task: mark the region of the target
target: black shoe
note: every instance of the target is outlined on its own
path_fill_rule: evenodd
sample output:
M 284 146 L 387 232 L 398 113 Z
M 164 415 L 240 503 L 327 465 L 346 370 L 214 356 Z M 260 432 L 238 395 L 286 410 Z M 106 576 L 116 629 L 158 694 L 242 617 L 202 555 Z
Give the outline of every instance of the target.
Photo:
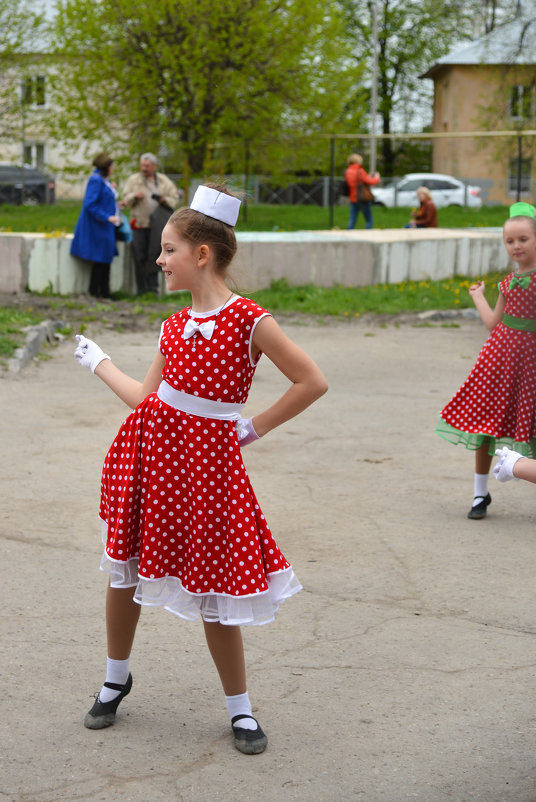
M 132 687 L 132 676 L 129 672 L 127 682 L 123 685 L 105 682 L 104 687 L 120 691 L 119 695 L 114 699 L 105 703 L 101 702 L 98 694 L 97 694 L 94 705 L 86 715 L 84 721 L 84 727 L 91 729 L 98 729 L 105 728 L 112 725 L 115 720 L 117 707 L 124 697 L 129 694 Z
M 485 497 L 477 505 L 473 506 L 467 515 L 468 518 L 473 519 L 481 519 L 486 517 L 487 512 L 487 508 L 491 502 L 491 497 L 489 491 Z
M 266 748 L 268 741 L 267 737 L 256 720 L 251 716 L 241 714 L 233 717 L 231 721 L 234 737 L 234 744 L 237 749 L 245 754 L 261 754 Z M 250 730 L 235 726 L 235 722 L 247 718 L 252 718 L 258 726 L 255 730 Z

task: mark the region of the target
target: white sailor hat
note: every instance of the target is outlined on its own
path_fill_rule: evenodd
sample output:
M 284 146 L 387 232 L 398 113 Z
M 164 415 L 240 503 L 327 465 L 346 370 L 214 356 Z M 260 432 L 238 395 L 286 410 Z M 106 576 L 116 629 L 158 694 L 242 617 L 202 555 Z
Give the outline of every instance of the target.
M 237 198 L 204 185 L 199 185 L 190 204 L 190 208 L 213 218 L 221 221 L 231 226 L 235 225 L 238 217 L 241 201 Z

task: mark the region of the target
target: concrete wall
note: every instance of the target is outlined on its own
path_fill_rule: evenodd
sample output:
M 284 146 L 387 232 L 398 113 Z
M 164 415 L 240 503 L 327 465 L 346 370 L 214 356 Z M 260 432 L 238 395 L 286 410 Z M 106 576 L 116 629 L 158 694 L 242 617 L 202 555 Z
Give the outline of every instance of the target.
M 0 237 L 0 292 L 14 293 L 26 290 L 41 292 L 48 290 L 65 295 L 87 293 L 89 285 L 91 263 L 72 257 L 69 252 L 73 235 L 59 237 L 42 234 L 2 233 Z M 125 247 L 124 243 L 118 243 L 119 254 L 114 260 L 111 267 L 110 286 L 112 292 L 123 290 L 134 294 L 135 286 L 133 266 L 129 247 Z
M 278 233 L 238 233 L 239 250 L 230 272 L 241 291 L 252 291 L 266 287 L 274 280 L 285 278 L 293 285 L 314 284 L 327 287 L 334 285 L 353 286 L 429 279 L 437 280 L 455 275 L 473 276 L 507 268 L 507 259 L 500 230 L 375 230 Z M 69 255 L 72 236 L 52 237 L 42 234 L 0 233 L 0 292 L 15 293 L 28 289 L 37 292 L 48 290 L 65 295 L 86 293 L 89 285 L 90 264 Z M 119 255 L 111 265 L 111 290 L 135 293 L 135 283 L 130 247 L 118 242 Z
M 508 263 L 501 231 L 439 230 L 391 230 L 276 233 L 238 233 L 239 251 L 231 271 L 239 287 L 250 291 L 269 286 L 270 281 L 285 278 L 293 285 L 312 283 L 325 287 L 335 285 L 354 286 L 428 279 L 437 280 L 455 275 L 474 276 L 506 268 Z

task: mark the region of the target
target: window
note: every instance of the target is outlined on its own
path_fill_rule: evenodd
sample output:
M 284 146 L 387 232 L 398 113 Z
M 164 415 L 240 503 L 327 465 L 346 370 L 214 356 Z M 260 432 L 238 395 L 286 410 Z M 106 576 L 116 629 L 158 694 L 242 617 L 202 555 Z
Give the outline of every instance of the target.
M 520 163 L 520 185 L 519 190 L 522 195 L 531 195 L 531 159 L 522 159 Z M 518 158 L 512 158 L 509 162 L 508 185 L 508 193 L 512 195 L 517 194 L 518 186 Z
M 460 185 L 454 183 L 443 179 L 436 179 L 432 180 L 426 180 L 422 183 L 430 189 L 451 191 L 460 189 Z
M 24 164 L 30 165 L 39 169 L 43 169 L 45 164 L 45 144 L 36 142 L 37 143 L 25 143 L 23 150 L 23 160 Z
M 509 111 L 511 119 L 519 121 L 526 121 L 532 119 L 533 115 L 533 102 L 534 92 L 532 86 L 516 85 L 512 87 L 510 98 Z
M 28 76 L 22 81 L 21 94 L 22 103 L 26 105 L 44 106 L 46 102 L 46 76 L 42 75 L 36 76 Z
M 411 180 L 404 181 L 399 184 L 397 188 L 397 192 L 404 192 L 415 191 L 421 184 L 421 179 L 409 179 Z

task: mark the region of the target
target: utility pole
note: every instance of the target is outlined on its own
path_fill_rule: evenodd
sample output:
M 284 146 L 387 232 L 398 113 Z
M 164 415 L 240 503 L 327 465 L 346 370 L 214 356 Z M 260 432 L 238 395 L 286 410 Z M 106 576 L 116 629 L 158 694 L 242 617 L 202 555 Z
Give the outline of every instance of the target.
M 378 38 L 377 21 L 376 0 L 371 0 L 372 18 L 372 32 L 373 46 L 372 69 L 371 94 L 370 115 L 370 162 L 369 169 L 372 176 L 376 171 L 376 149 L 377 143 L 376 136 L 377 114 L 377 94 L 378 72 Z

